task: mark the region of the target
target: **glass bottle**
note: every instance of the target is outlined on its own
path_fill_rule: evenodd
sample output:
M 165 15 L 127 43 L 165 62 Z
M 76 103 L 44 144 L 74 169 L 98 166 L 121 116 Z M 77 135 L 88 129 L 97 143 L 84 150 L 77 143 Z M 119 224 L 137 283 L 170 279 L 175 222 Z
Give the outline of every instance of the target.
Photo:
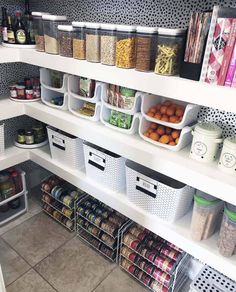
M 21 44 L 26 44 L 27 39 L 26 37 L 26 33 L 25 26 L 22 20 L 22 15 L 20 11 L 18 11 L 16 12 L 16 16 L 15 33 L 16 43 Z
M 12 23 L 11 16 L 8 16 L 8 20 L 7 33 L 8 43 L 13 44 L 17 43 L 16 42 L 16 41 L 13 28 Z
M 7 31 L 8 22 L 7 19 L 7 9 L 3 7 L 2 8 L 2 21 L 1 25 L 2 35 L 2 39 L 4 43 L 7 43 L 8 42 Z

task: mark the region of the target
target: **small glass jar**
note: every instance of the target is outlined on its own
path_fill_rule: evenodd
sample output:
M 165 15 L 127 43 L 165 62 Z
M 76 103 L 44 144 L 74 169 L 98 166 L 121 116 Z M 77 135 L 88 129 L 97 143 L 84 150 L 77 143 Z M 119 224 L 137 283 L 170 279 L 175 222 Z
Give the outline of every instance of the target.
M 157 48 L 157 52 L 155 68 L 155 73 L 157 74 L 171 76 L 178 75 L 180 70 L 181 60 L 183 56 L 184 46 L 185 34 L 186 30 L 182 29 L 176 29 L 158 28 Z
M 218 165 L 218 166 L 221 170 L 230 174 L 236 174 L 236 137 L 229 137 L 224 140 L 223 147 Z
M 136 70 L 145 72 L 154 71 L 155 65 L 156 54 L 157 46 L 157 28 L 155 27 L 146 27 L 138 26 L 136 32 L 137 32 L 136 37 Z
M 86 60 L 90 62 L 100 63 L 100 24 L 94 23 L 86 23 Z
M 58 31 L 59 49 L 59 53 L 61 56 L 73 58 L 73 33 L 76 29 L 74 28 L 70 25 L 59 25 L 58 27 Z
M 73 34 L 73 58 L 81 60 L 85 60 L 86 58 L 86 41 L 85 26 L 85 22 L 72 22 L 72 26 L 77 29 L 76 30 Z
M 59 54 L 59 50 L 58 33 L 58 25 L 62 25 L 66 24 L 67 17 L 65 16 L 48 15 L 44 15 L 42 16 L 43 22 L 44 37 L 45 45 L 45 52 L 51 54 Z
M 49 15 L 49 13 L 39 12 L 32 12 L 33 20 L 33 27 L 35 35 L 36 50 L 42 52 L 46 51 L 45 50 L 44 36 L 43 23 L 42 16 L 45 15 Z
M 116 44 L 117 40 L 116 31 L 116 26 L 112 24 L 102 24 L 101 27 L 101 63 L 105 65 L 115 66 L 116 60 Z
M 9 86 L 10 92 L 10 97 L 14 99 L 18 98 L 17 97 L 17 84 L 13 84 Z
M 17 98 L 20 99 L 25 99 L 25 86 L 20 84 L 21 85 L 17 85 L 16 87 L 17 93 Z
M 25 140 L 26 142 L 25 137 L 25 130 L 23 129 L 19 129 L 17 132 L 17 142 L 21 144 L 25 144 Z
M 131 68 L 135 68 L 136 50 L 135 39 L 135 35 L 136 27 L 134 26 L 122 25 L 118 25 L 117 28 L 117 33 L 116 54 L 116 66 L 120 68 L 131 69 Z
M 27 145 L 31 145 L 34 144 L 34 138 L 33 131 L 29 130 L 30 131 L 26 131 L 25 136 L 25 142 Z

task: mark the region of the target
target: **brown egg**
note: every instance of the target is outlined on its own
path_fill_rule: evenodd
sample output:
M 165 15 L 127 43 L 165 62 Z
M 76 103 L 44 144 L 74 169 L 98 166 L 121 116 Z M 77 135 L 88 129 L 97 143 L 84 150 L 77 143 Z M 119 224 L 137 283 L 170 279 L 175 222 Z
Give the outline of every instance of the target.
M 161 114 L 166 114 L 167 108 L 169 107 L 162 105 L 160 109 Z
M 176 146 L 179 142 L 179 138 L 175 139 Z
M 161 136 L 165 134 L 165 130 L 164 126 L 159 126 L 156 131 L 156 132 Z
M 171 134 L 172 130 L 171 128 L 167 127 L 165 129 L 166 134 L 169 135 Z
M 149 138 L 150 135 L 148 131 L 147 131 L 143 134 L 144 136 Z
M 166 100 L 167 101 L 163 102 L 163 105 L 166 105 L 168 107 L 173 104 L 171 103 L 173 102 Z
M 160 137 L 158 134 L 159 133 L 154 132 L 150 134 L 149 138 L 155 141 L 158 141 Z
M 183 117 L 184 113 L 184 109 L 182 108 L 177 108 L 175 114 L 177 115 L 175 116 L 182 117 Z
M 150 126 L 151 129 L 156 130 L 158 126 L 157 125 L 156 123 L 151 123 Z
M 175 108 L 171 106 L 170 105 L 167 109 L 166 114 L 169 116 L 173 116 L 175 113 Z
M 153 117 L 154 117 L 155 114 L 154 113 L 149 111 L 147 114 L 148 116 Z
M 169 140 L 170 142 L 174 141 L 174 139 L 171 135 L 167 135 L 169 136 Z
M 180 119 L 176 116 L 173 116 L 169 117 L 169 122 L 173 123 L 177 123 L 179 120 Z
M 161 120 L 162 115 L 161 114 L 160 112 L 157 112 L 154 117 L 155 119 L 160 120 Z
M 161 118 L 162 121 L 169 122 L 169 117 L 165 114 L 163 114 Z
M 155 131 L 152 129 L 150 127 L 147 131 L 149 134 Z
M 149 110 L 149 112 L 151 112 L 155 114 L 157 110 L 155 106 L 153 108 L 152 106 Z
M 161 107 L 161 104 L 157 104 L 156 106 L 156 110 L 159 111 Z
M 173 135 L 171 136 L 175 139 L 179 138 L 180 134 L 180 131 L 176 130 L 174 130 L 171 135 Z
M 168 144 L 172 146 L 176 146 L 176 143 L 174 141 L 170 141 Z
M 167 135 L 162 135 L 160 139 L 159 140 L 160 143 L 167 144 L 169 143 L 169 136 Z

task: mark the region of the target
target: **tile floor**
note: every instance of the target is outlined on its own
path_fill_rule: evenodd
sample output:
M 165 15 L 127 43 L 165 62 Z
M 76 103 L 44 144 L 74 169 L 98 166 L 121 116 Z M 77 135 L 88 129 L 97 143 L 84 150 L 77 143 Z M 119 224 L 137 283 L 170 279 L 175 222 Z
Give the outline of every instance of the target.
M 88 292 L 92 291 L 97 292 L 108 292 L 112 291 L 117 292 L 141 292 L 146 290 L 140 285 L 125 273 L 121 271 L 117 265 L 111 263 L 106 259 L 95 251 L 83 243 L 76 237 L 45 214 L 40 212 L 40 208 L 31 198 L 30 203 L 30 211 L 0 230 L 0 263 L 2 267 L 7 292 Z

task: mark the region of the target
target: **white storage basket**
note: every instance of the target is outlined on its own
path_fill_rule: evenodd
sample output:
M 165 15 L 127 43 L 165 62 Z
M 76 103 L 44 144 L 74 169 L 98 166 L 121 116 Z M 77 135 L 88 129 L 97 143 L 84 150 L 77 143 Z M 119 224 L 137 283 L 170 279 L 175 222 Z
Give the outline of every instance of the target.
M 114 191 L 120 192 L 125 189 L 125 163 L 126 159 L 102 148 L 96 146 L 86 142 L 84 144 L 84 153 L 85 161 L 86 175 L 94 181 L 98 182 L 99 184 L 103 184 Z
M 52 159 L 56 160 L 57 161 L 66 166 L 74 168 L 79 169 L 84 167 L 83 146 L 83 141 L 79 138 L 73 136 L 69 134 L 65 133 L 50 126 L 47 127 L 48 136 L 50 147 Z
M 51 81 L 50 70 L 45 68 L 41 68 L 40 71 L 40 81 L 42 86 L 50 90 L 51 90 L 55 91 L 59 93 L 66 93 L 68 90 L 68 76 L 67 74 L 63 74 L 63 79 L 62 86 L 59 88 L 52 87 Z
M 43 86 L 41 88 L 41 98 L 43 103 L 50 107 L 51 107 L 62 110 L 68 110 L 68 94 L 66 93 L 59 93 L 59 92 L 48 89 Z M 61 105 L 56 105 L 51 102 L 53 98 L 55 98 L 59 96 L 64 96 L 63 104 Z
M 172 223 L 187 213 L 190 209 L 193 198 L 194 190 L 193 188 L 147 168 L 134 162 L 127 160 L 126 167 L 127 195 L 130 201 L 131 201 L 148 212 L 157 216 Z
M 0 125 L 0 156 L 4 154 L 5 149 L 5 145 L 4 130 L 4 124 Z

